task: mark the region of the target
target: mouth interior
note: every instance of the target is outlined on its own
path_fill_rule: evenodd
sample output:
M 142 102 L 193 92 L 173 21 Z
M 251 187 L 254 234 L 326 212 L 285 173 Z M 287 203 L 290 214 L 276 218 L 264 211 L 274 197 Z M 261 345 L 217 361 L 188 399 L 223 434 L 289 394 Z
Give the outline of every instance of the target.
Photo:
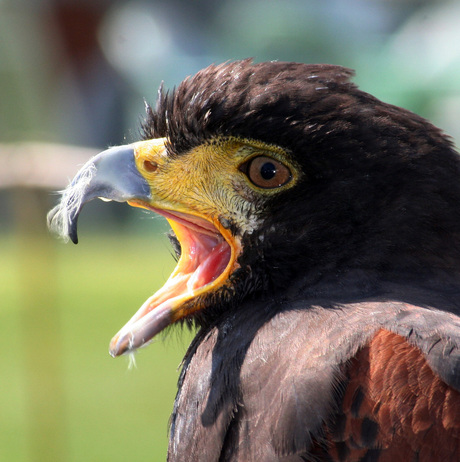
M 174 213 L 161 211 L 162 215 L 166 216 L 181 245 L 181 254 L 178 264 L 163 288 L 157 294 L 161 296 L 157 301 L 161 303 L 165 296 L 170 298 L 171 296 L 186 295 L 190 297 L 196 296 L 198 291 L 216 280 L 224 271 L 230 262 L 231 254 L 231 247 L 214 225 L 202 219 L 175 212 Z
M 213 224 L 201 218 L 182 213 L 155 209 L 142 204 L 130 202 L 131 205 L 147 208 L 166 217 L 172 228 L 181 246 L 181 255 L 177 265 L 170 277 L 162 287 L 142 305 L 138 311 L 112 340 L 110 347 L 111 356 L 117 356 L 144 345 L 168 325 L 188 315 L 202 307 L 194 306 L 186 312 L 179 308 L 187 301 L 218 286 L 227 278 L 230 271 L 232 256 L 232 247 Z

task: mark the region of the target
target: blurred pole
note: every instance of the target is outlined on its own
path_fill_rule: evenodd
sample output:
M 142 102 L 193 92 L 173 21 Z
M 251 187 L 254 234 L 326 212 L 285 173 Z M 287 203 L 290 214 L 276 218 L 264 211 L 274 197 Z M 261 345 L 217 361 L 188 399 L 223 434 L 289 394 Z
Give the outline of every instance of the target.
M 37 189 L 18 188 L 13 195 L 18 243 L 18 268 L 22 289 L 22 318 L 26 385 L 25 383 L 29 452 L 30 460 L 36 462 L 66 461 L 67 445 L 65 398 L 63 385 L 61 328 L 56 289 L 56 260 L 51 239 L 46 229 L 46 212 L 48 207 L 45 193 Z

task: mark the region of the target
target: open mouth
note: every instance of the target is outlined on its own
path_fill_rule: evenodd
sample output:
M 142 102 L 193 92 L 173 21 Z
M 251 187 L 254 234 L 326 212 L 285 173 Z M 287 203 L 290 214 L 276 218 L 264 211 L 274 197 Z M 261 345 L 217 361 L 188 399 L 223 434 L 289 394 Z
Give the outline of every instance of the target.
M 239 244 L 228 230 L 222 228 L 205 219 L 189 214 L 174 211 L 157 209 L 141 201 L 129 201 L 130 205 L 149 209 L 164 216 L 170 224 L 181 246 L 181 254 L 176 267 L 164 286 L 160 289 L 144 303 L 138 311 L 111 341 L 109 350 L 111 355 L 115 357 L 146 344 L 157 334 L 167 326 L 182 318 L 189 316 L 201 308 L 198 300 L 194 303 L 187 303 L 190 299 L 195 299 L 201 295 L 217 289 L 222 286 L 237 266 L 236 259 L 240 251 Z
M 84 205 L 94 199 L 101 198 L 123 202 L 152 211 L 164 216 L 169 222 L 180 244 L 181 254 L 176 267 L 164 286 L 148 299 L 111 341 L 109 351 L 112 356 L 118 356 L 136 349 L 148 343 L 156 335 L 169 325 L 181 319 L 189 319 L 195 312 L 208 306 L 210 300 L 207 296 L 215 293 L 230 283 L 230 276 L 239 266 L 237 259 L 242 251 L 240 237 L 234 236 L 223 220 L 219 221 L 218 212 L 212 203 L 205 205 L 198 200 L 194 210 L 184 206 L 182 197 L 176 197 L 183 188 L 169 195 L 167 200 L 157 196 L 152 190 L 169 191 L 170 176 L 160 167 L 165 164 L 165 139 L 157 139 L 124 146 L 110 148 L 93 157 L 83 166 L 63 193 L 60 202 L 48 213 L 48 226 L 65 239 L 78 243 L 77 228 L 78 217 Z

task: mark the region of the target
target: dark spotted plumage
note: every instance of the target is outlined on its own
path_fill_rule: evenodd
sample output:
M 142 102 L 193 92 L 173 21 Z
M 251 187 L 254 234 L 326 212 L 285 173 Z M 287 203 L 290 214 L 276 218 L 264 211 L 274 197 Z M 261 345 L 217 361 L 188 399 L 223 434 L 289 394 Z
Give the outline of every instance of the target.
M 337 66 L 274 62 L 255 64 L 248 60 L 210 67 L 189 78 L 168 94 L 161 91 L 155 110 L 149 107 L 143 129 L 145 138 L 167 137 L 170 152 L 178 157 L 217 137 L 240 137 L 276 145 L 291 153 L 303 174 L 296 186 L 269 197 L 264 204 L 263 225 L 241 236 L 245 249 L 239 260 L 240 268 L 232 277 L 234 291 L 214 298 L 196 318 L 200 329 L 185 358 L 172 419 L 169 460 L 180 461 L 282 461 L 310 460 L 363 461 L 460 461 L 460 160 L 450 140 L 438 129 L 419 116 L 380 101 L 350 83 L 351 71 Z

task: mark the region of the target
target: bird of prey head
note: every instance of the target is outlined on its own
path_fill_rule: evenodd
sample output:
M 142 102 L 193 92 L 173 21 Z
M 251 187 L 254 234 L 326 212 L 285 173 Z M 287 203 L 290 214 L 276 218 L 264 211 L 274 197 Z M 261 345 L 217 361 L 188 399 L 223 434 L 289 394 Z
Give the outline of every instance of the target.
M 377 278 L 409 280 L 413 277 L 431 279 L 435 269 L 458 274 L 459 248 L 448 248 L 443 235 L 458 235 L 459 212 L 446 215 L 445 210 L 460 197 L 460 182 L 452 183 L 451 177 L 460 173 L 457 157 L 446 137 L 425 120 L 399 108 L 384 103 L 356 88 L 349 80 L 353 72 L 338 66 L 272 62 L 256 64 L 246 60 L 208 67 L 183 81 L 173 92 L 160 92 L 155 108 L 148 106 L 143 128 L 144 140 L 132 144 L 108 149 L 87 162 L 63 194 L 61 202 L 48 214 L 51 228 L 77 243 L 77 219 L 84 204 L 96 197 L 125 202 L 165 216 L 173 231 L 172 241 L 180 259 L 166 284 L 146 301 L 109 344 L 113 357 L 143 346 L 168 325 L 184 319 L 207 325 L 243 301 L 252 298 L 281 299 L 321 280 L 333 281 L 345 274 L 369 271 L 361 285 L 371 287 Z
M 460 160 L 451 142 L 441 131 L 417 115 L 379 101 L 350 83 L 351 71 L 337 66 L 274 62 L 255 64 L 247 60 L 209 67 L 184 80 L 173 92 L 160 92 L 155 108 L 148 106 L 142 141 L 106 150 L 87 162 L 64 192 L 60 203 L 49 214 L 50 228 L 77 243 L 77 220 L 83 204 L 97 197 L 126 203 L 165 216 L 172 228 L 171 242 L 178 255 L 177 266 L 163 287 L 150 297 L 112 340 L 109 352 L 115 357 L 146 344 L 165 327 L 177 322 L 195 323 L 201 327 L 185 357 L 172 418 L 168 461 L 311 460 L 459 460 L 460 432 Z

